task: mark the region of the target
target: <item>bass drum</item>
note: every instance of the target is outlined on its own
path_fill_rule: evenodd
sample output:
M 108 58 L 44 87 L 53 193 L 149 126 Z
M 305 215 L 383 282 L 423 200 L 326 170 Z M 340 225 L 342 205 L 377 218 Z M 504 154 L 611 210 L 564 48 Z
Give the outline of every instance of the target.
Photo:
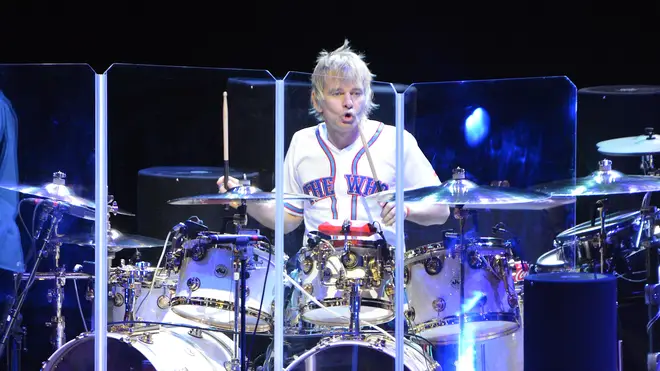
M 216 332 L 201 331 L 194 336 L 189 334 L 190 328 L 162 328 L 151 332 L 143 331 L 129 335 L 124 333 L 108 332 L 107 336 L 107 371 L 121 371 L 132 370 L 141 371 L 182 370 L 209 371 L 226 370 L 225 365 L 230 365 L 233 357 L 233 343 L 226 335 Z M 91 333 L 84 333 L 67 343 L 53 354 L 44 364 L 42 371 L 86 371 L 95 369 L 94 346 L 95 335 Z
M 297 357 L 292 363 L 285 368 L 286 371 L 310 371 L 317 370 L 348 371 L 357 370 L 362 371 L 379 370 L 393 370 L 395 366 L 395 349 L 393 341 L 380 335 L 365 336 L 360 339 L 345 339 L 341 337 L 330 337 L 321 339 L 318 345 Z M 406 342 L 404 350 L 404 370 L 409 371 L 441 371 L 440 366 L 417 345 Z

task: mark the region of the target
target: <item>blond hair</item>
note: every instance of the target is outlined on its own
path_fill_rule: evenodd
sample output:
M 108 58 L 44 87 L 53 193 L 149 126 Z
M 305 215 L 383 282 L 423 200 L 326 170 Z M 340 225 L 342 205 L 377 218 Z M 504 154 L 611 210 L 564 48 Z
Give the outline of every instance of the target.
M 315 105 L 320 106 L 320 102 L 325 98 L 323 93 L 327 76 L 336 77 L 363 84 L 366 101 L 364 113 L 367 117 L 378 105 L 373 102 L 373 92 L 371 84 L 375 75 L 371 73 L 364 59 L 364 55 L 353 51 L 350 47 L 348 40 L 345 40 L 343 45 L 331 52 L 323 50 L 318 55 L 315 68 L 311 78 L 312 88 L 311 102 L 312 104 L 310 111 L 318 120 L 323 121 L 323 116 L 315 109 Z

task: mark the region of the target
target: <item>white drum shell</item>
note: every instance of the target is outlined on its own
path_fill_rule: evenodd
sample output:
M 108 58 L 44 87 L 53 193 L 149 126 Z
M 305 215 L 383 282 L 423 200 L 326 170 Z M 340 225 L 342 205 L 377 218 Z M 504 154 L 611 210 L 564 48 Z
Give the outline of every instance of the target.
M 419 335 L 438 344 L 458 342 L 459 327 L 457 315 L 460 309 L 460 264 L 457 256 L 450 255 L 448 250 L 436 246 L 420 256 L 406 259 L 405 263 L 407 278 L 406 288 L 409 310 L 414 312 L 413 331 Z M 464 287 L 466 314 L 475 316 L 465 322 L 465 330 L 468 335 L 478 340 L 487 340 L 512 333 L 519 328 L 519 317 L 515 306 L 511 307 L 507 286 L 515 302 L 515 289 L 513 279 L 506 264 L 501 265 L 507 270 L 502 274 L 503 280 L 495 276 L 486 268 L 472 268 L 465 262 L 464 269 L 465 282 Z M 442 263 L 442 269 L 437 275 L 431 275 L 425 271 L 424 261 L 431 257 L 439 258 Z M 478 249 L 482 256 L 491 256 L 502 249 L 495 249 L 490 252 L 488 247 Z M 489 315 L 489 320 L 476 318 L 481 313 Z M 478 301 L 482 294 L 486 296 L 485 303 Z M 501 316 L 508 320 L 496 319 Z
M 171 305 L 172 311 L 181 316 L 197 322 L 233 330 L 235 289 L 233 262 L 234 256 L 229 246 L 216 245 L 207 249 L 205 257 L 199 261 L 194 260 L 188 255 L 183 259 L 179 273 L 179 282 Z M 255 246 L 253 250 L 255 262 L 253 270 L 248 269 L 249 277 L 246 282 L 248 293 L 246 297 L 246 309 L 248 313 L 246 317 L 246 326 L 248 331 L 252 331 L 257 323 L 257 314 L 261 306 L 261 314 L 259 318 L 258 331 L 265 331 L 270 328 L 275 284 L 283 282 L 274 279 L 275 271 L 275 264 L 271 260 L 267 278 L 266 273 L 269 253 Z M 199 279 L 200 285 L 198 289 L 191 291 L 188 286 L 189 279 Z M 262 294 L 264 295 L 262 304 Z
M 147 280 L 141 283 L 138 288 L 140 296 L 136 296 L 133 308 L 133 313 L 135 321 L 160 322 L 165 314 L 169 309 L 169 303 L 172 293 L 172 289 L 176 286 L 179 276 L 171 272 L 168 276 L 164 269 L 161 268 L 158 275 L 154 276 L 156 281 L 150 293 L 151 280 Z M 115 294 L 107 300 L 112 308 L 109 314 L 108 322 L 124 322 L 126 303 L 126 296 L 125 287 L 120 283 L 114 282 L 111 287 L 111 291 Z M 123 303 L 120 305 L 114 305 L 114 296 L 118 295 L 123 299 Z M 155 268 L 148 268 L 150 273 L 154 272 Z M 119 270 L 122 268 L 115 268 Z
M 363 278 L 367 276 L 365 267 L 357 267 L 353 269 L 346 269 L 340 259 L 343 249 L 337 248 L 335 253 L 327 257 L 323 270 L 330 270 L 332 278 L 325 281 L 321 270 L 321 262 L 313 258 L 313 266 L 308 273 L 300 272 L 299 279 L 301 286 L 305 288 L 311 287 L 311 295 L 333 312 L 329 313 L 327 309 L 320 308 L 304 295 L 298 295 L 302 319 L 313 324 L 328 326 L 348 326 L 350 322 L 350 309 L 349 304 L 350 291 L 337 287 L 334 283 L 340 275 L 350 278 Z M 380 284 L 375 287 L 364 287 L 361 291 L 361 302 L 360 319 L 373 324 L 379 324 L 391 321 L 394 317 L 393 300 L 387 293 L 386 287 L 394 284 L 391 274 L 381 270 Z M 367 249 L 355 249 L 351 250 L 365 257 L 370 253 Z

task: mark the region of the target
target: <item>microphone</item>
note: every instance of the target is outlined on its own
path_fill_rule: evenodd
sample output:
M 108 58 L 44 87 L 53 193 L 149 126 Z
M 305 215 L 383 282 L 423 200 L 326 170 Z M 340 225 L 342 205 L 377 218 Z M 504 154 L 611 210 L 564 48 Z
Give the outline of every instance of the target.
M 252 235 L 230 234 L 211 234 L 205 235 L 202 239 L 208 243 L 243 243 L 264 241 L 268 241 L 266 237 L 261 235 Z

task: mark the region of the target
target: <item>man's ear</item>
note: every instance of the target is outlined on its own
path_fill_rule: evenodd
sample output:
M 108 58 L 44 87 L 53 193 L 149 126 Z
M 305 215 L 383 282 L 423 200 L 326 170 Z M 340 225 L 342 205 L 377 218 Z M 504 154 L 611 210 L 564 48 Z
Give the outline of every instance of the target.
M 312 91 L 312 94 L 311 98 L 314 109 L 319 113 L 322 113 L 322 109 L 319 102 L 318 101 L 318 97 L 316 91 Z

